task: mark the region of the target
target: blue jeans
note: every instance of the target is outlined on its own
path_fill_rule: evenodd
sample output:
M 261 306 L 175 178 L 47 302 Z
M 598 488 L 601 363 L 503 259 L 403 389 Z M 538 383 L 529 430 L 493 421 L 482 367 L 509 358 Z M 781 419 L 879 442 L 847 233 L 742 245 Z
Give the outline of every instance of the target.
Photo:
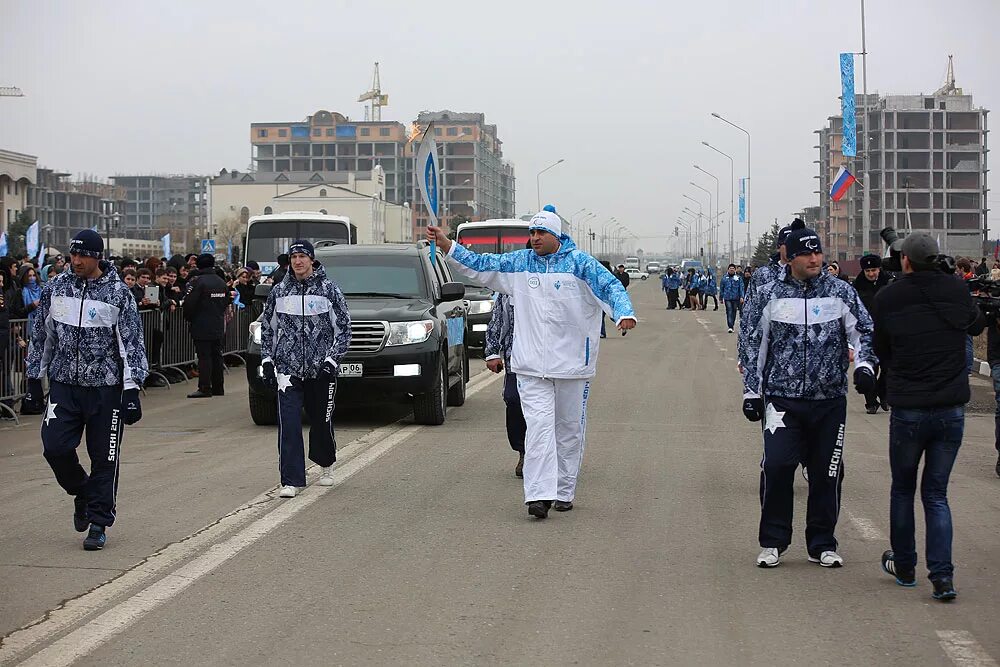
M 964 405 L 944 408 L 911 409 L 893 408 L 890 421 L 890 464 L 892 475 L 890 514 L 890 539 L 896 563 L 903 567 L 915 567 L 917 560 L 915 537 L 914 501 L 920 458 L 924 456 L 924 466 L 921 480 L 921 498 L 924 509 L 926 528 L 926 560 L 930 579 L 934 580 L 953 576 L 952 549 L 952 519 L 947 497 L 947 488 L 951 471 L 962 440 L 964 428 Z
M 728 329 L 733 329 L 735 322 L 739 305 L 738 300 L 724 300 L 726 312 L 727 323 Z

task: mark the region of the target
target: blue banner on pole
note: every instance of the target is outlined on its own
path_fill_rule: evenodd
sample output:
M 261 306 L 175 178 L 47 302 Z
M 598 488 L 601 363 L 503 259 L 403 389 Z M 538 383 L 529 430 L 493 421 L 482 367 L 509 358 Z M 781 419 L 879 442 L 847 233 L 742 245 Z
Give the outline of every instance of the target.
M 7 256 L 8 252 L 8 248 L 7 235 L 5 231 L 0 234 L 0 256 Z
M 163 257 L 170 258 L 171 256 L 171 236 L 169 232 L 160 238 L 163 246 Z
M 840 65 L 842 84 L 842 111 L 843 123 L 842 154 L 847 157 L 856 157 L 856 112 L 854 66 L 854 53 L 840 53 Z
M 738 217 L 738 222 L 741 224 L 746 223 L 746 209 L 745 205 L 746 197 L 746 179 L 742 177 L 739 181 L 739 194 Z
M 37 256 L 39 249 L 39 222 L 36 221 L 27 229 L 25 238 L 26 252 L 29 258 L 33 258 Z

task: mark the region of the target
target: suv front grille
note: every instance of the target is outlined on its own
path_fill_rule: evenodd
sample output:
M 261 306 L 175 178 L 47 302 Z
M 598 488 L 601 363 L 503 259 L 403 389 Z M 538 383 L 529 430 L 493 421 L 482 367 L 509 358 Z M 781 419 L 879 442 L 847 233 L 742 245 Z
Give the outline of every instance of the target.
M 387 335 L 387 327 L 384 322 L 374 321 L 351 321 L 352 336 L 348 352 L 355 353 L 374 353 L 382 349 Z

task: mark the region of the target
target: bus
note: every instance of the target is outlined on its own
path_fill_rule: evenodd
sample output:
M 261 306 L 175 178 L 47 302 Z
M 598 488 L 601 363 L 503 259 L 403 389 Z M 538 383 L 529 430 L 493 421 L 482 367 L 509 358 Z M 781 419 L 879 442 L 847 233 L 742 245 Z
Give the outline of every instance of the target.
M 483 221 L 463 223 L 459 225 L 456 236 L 456 241 L 461 245 L 477 253 L 502 253 L 525 248 L 529 235 L 528 231 L 529 221 L 518 219 L 492 219 Z
M 627 257 L 625 260 L 625 269 L 631 268 L 640 269 L 640 261 L 638 257 Z
M 315 246 L 357 243 L 357 230 L 348 217 L 314 212 L 293 211 L 282 213 L 254 216 L 249 219 L 246 234 L 246 241 L 244 263 L 252 260 L 259 264 L 262 275 L 269 275 L 278 267 L 277 256 L 286 252 L 291 241 L 298 239 L 307 239 Z

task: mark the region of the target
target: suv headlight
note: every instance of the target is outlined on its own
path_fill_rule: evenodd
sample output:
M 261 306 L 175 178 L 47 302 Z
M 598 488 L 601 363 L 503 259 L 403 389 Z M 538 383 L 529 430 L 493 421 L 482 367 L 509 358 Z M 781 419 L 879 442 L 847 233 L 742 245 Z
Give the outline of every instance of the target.
M 494 302 L 490 299 L 484 299 L 486 300 L 472 301 L 470 302 L 469 313 L 471 315 L 477 315 L 489 313 L 493 310 Z
M 386 346 L 394 346 L 421 343 L 427 340 L 434 329 L 434 320 L 421 320 L 419 321 L 397 322 L 389 323 L 389 334 Z
M 261 323 L 258 321 L 252 321 L 249 325 L 249 331 L 250 337 L 255 344 L 260 345 L 261 343 Z

